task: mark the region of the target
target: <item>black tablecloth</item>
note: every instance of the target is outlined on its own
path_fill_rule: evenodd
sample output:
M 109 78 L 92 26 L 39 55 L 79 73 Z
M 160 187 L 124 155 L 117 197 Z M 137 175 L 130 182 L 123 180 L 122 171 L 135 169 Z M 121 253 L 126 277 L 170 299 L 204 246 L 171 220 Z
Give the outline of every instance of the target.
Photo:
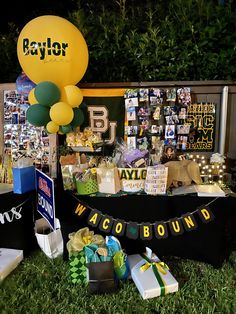
M 235 244 L 236 232 L 236 198 L 230 197 L 211 198 L 207 197 L 189 196 L 159 196 L 137 195 L 130 195 L 119 197 L 105 197 L 77 196 L 67 191 L 58 195 L 57 204 L 57 216 L 60 220 L 65 247 L 64 254 L 65 259 L 68 257 L 66 248 L 66 244 L 68 240 L 68 234 L 88 225 L 87 224 L 87 216 L 79 217 L 73 213 L 80 199 L 91 207 L 99 210 L 104 214 L 127 221 L 144 222 L 167 221 L 172 218 L 179 217 L 185 213 L 194 211 L 199 207 L 213 201 L 208 205 L 216 218 L 208 224 L 204 224 L 199 220 L 197 229 L 189 232 L 185 232 L 181 235 L 177 236 L 170 235 L 165 239 L 157 239 L 154 235 L 152 240 L 143 240 L 139 239 L 135 240 L 128 239 L 125 235 L 119 238 L 122 246 L 128 254 L 139 253 L 143 252 L 146 246 L 150 247 L 159 257 L 170 256 L 174 256 L 206 262 L 216 267 L 221 267 L 223 262 L 228 258 Z M 98 229 L 89 227 L 96 233 L 107 235 Z
M 35 200 L 35 196 L 34 192 L 30 193 L 20 194 L 15 194 L 12 192 L 0 194 L 0 248 L 6 248 L 19 249 L 24 251 L 24 255 L 28 255 L 31 251 L 37 247 L 36 239 L 34 233 L 34 222 Z

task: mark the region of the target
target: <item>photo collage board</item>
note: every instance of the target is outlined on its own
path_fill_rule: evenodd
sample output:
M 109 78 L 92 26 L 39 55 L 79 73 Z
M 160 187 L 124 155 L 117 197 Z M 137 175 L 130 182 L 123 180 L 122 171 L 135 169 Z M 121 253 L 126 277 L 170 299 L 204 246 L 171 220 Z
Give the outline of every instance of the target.
M 180 88 L 151 88 L 127 89 L 124 93 L 126 114 L 125 131 L 125 140 L 129 149 L 150 149 L 155 151 L 162 147 L 162 152 L 169 148 L 175 153 L 183 153 L 189 151 L 214 151 L 215 119 L 215 104 L 211 103 L 198 104 L 192 103 L 191 91 L 190 87 L 182 87 Z
M 5 90 L 4 93 L 4 153 L 12 158 L 12 162 L 16 162 L 20 158 L 24 157 L 28 157 L 32 159 L 36 167 L 41 170 L 45 172 L 49 172 L 49 139 L 48 134 L 44 131 L 42 127 L 36 127 L 32 125 L 27 121 L 26 116 L 26 112 L 29 105 L 28 101 L 28 97 L 18 94 L 16 90 Z

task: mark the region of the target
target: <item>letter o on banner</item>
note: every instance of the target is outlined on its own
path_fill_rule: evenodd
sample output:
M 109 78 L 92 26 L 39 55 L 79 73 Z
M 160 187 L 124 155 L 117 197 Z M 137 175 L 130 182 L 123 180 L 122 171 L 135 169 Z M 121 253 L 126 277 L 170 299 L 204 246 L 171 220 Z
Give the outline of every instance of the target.
M 72 23 L 61 17 L 52 15 L 44 15 L 36 18 L 27 23 L 22 30 L 18 38 L 17 45 L 17 52 L 18 60 L 24 72 L 33 82 L 38 84 L 43 81 L 51 81 L 59 87 L 62 87 L 68 85 L 76 85 L 84 75 L 87 69 L 88 63 L 88 49 L 84 38 L 80 31 Z

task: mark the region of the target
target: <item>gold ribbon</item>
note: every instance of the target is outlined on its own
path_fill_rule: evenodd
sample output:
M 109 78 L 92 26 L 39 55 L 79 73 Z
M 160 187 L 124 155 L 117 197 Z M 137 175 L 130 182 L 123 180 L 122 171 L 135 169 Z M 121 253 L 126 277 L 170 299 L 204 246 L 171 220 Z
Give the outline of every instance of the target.
M 146 262 L 145 264 L 140 267 L 140 270 L 144 272 L 145 271 L 151 266 L 152 266 L 152 265 L 156 267 L 158 271 L 164 275 L 166 275 L 167 274 L 166 269 L 169 270 L 168 264 L 167 266 L 164 262 Z

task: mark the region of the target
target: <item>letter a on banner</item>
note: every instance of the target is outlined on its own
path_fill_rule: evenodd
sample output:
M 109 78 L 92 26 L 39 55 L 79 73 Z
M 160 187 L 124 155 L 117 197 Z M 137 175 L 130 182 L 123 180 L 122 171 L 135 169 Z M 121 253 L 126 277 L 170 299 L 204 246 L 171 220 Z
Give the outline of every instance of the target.
M 205 206 L 203 206 L 199 208 L 197 212 L 199 216 L 203 223 L 208 223 L 213 220 L 214 220 L 214 216 L 212 212 L 209 207 Z
M 87 223 L 92 226 L 95 227 L 97 227 L 102 217 L 102 213 L 99 211 L 95 209 L 92 209 L 87 220 Z

